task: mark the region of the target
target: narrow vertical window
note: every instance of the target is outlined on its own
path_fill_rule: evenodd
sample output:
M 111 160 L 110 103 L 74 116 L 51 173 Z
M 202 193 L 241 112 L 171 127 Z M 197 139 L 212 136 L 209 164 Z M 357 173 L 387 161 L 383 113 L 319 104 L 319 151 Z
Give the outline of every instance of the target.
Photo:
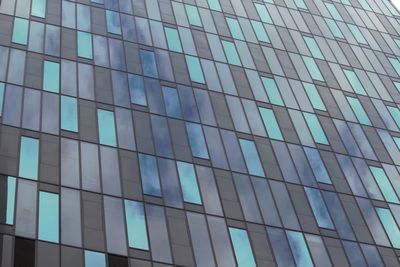
M 306 56 L 302 56 L 302 58 L 310 75 L 312 79 L 320 81 L 324 81 L 324 79 L 314 59 L 310 57 Z
M 249 174 L 258 176 L 265 177 L 264 170 L 263 170 L 255 144 L 251 141 L 243 139 L 239 139 L 240 144 L 245 160 L 249 173 Z
M 177 161 L 177 165 L 179 177 L 180 182 L 183 194 L 184 201 L 192 203 L 201 205 L 202 203 L 199 190 L 195 172 L 193 165 L 185 162 Z
M 388 178 L 385 173 L 384 169 L 378 167 L 370 166 L 369 165 L 370 170 L 372 173 L 380 189 L 384 196 L 386 201 L 389 202 L 400 204 L 399 199 L 396 194 Z
M 57 243 L 59 242 L 59 197 L 57 194 L 40 191 L 39 198 L 39 222 L 38 237 L 40 240 L 52 242 Z
M 264 5 L 257 3 L 254 4 L 262 22 L 266 23 L 273 24 L 271 17 L 268 11 Z
M 251 24 L 256 34 L 258 41 L 263 42 L 270 43 L 270 41 L 267 33 L 262 23 L 258 21 L 252 20 L 251 19 Z
M 384 208 L 376 207 L 376 210 L 379 217 L 390 240 L 394 248 L 400 248 L 400 231 L 389 209 Z
M 160 182 L 157 165 L 156 158 L 153 156 L 143 154 L 139 154 L 139 161 L 141 177 L 143 188 L 144 194 L 146 194 L 156 196 L 161 196 Z
M 130 88 L 131 103 L 140 105 L 145 106 L 147 106 L 146 94 L 145 92 L 144 81 L 142 76 L 132 74 L 128 74 L 129 90 Z
M 308 249 L 302 233 L 298 232 L 292 231 L 287 230 L 286 232 L 289 243 L 289 245 L 293 254 L 296 264 L 299 267 L 309 267 L 314 266 Z
M 178 31 L 177 30 L 173 28 L 165 27 L 165 32 L 167 40 L 169 50 L 176 52 L 182 53 L 182 48 Z
M 326 108 L 323 101 L 320 96 L 316 87 L 314 84 L 310 83 L 303 82 L 303 85 L 305 89 L 306 93 L 311 101 L 311 103 L 314 109 L 318 109 L 321 110 L 326 111 Z
M 339 28 L 336 23 L 333 19 L 325 18 L 325 21 L 333 35 L 337 38 L 344 38 L 343 34 Z
M 304 147 L 304 150 L 306 154 L 308 160 L 310 164 L 317 181 L 323 183 L 332 184 L 332 183 L 329 176 L 324 164 L 317 149 L 310 148 L 308 147 Z
M 32 0 L 31 13 L 32 16 L 41 17 L 41 18 L 45 18 L 46 6 L 46 0 Z
M 125 213 L 128 235 L 129 247 L 145 250 L 149 250 L 147 231 L 146 221 L 145 216 L 143 203 L 129 200 L 125 200 Z
M 19 165 L 19 176 L 30 179 L 37 180 L 38 176 L 39 153 L 39 141 L 40 140 L 23 136 L 21 138 L 20 154 Z
M 212 10 L 219 11 L 221 12 L 222 10 L 220 5 L 219 0 L 207 0 L 208 2 L 209 8 Z
M 353 89 L 355 93 L 363 95 L 367 95 L 365 91 L 363 86 L 357 76 L 355 72 L 350 70 L 344 69 L 343 70 L 344 72 Z
M 222 40 L 222 45 L 224 49 L 226 56 L 228 60 L 228 63 L 234 65 L 241 66 L 241 62 L 234 43 L 228 41 Z
M 158 74 L 157 69 L 156 62 L 154 54 L 154 52 L 142 49 L 141 51 L 140 49 L 140 54 L 143 71 L 143 73 L 145 76 L 149 76 L 154 78 L 158 78 Z
M 324 60 L 324 56 L 322 54 L 321 50 L 320 50 L 318 45 L 314 38 L 306 36 L 303 36 L 303 38 L 305 42 L 313 57 Z
M 263 81 L 264 88 L 268 96 L 270 103 L 273 104 L 277 105 L 284 106 L 283 100 L 282 100 L 280 92 L 274 79 L 265 77 L 261 77 L 262 83 Z
M 325 5 L 327 8 L 333 19 L 334 18 L 335 20 L 342 21 L 343 21 L 343 20 L 340 14 L 336 8 L 334 4 L 330 3 L 326 3 L 325 1 Z
M 347 96 L 346 98 L 349 103 L 359 122 L 359 123 L 367 125 L 372 125 L 367 114 L 366 113 L 360 102 L 357 98 Z
M 61 129 L 74 132 L 78 132 L 78 120 L 77 103 L 77 99 L 72 97 L 65 96 L 61 96 Z
M 305 191 L 316 219 L 319 227 L 330 229 L 334 229 L 334 226 L 326 206 L 319 190 L 311 188 L 305 187 Z
M 400 60 L 399 60 L 395 58 L 389 57 L 388 59 L 391 64 L 398 74 L 400 77 Z
M 189 21 L 190 24 L 195 26 L 202 27 L 202 24 L 198 10 L 196 6 L 190 5 L 185 4 L 185 7 Z
M 107 29 L 108 32 L 114 34 L 120 35 L 121 33 L 121 24 L 119 14 L 120 13 L 116 12 L 110 10 L 106 10 Z
M 245 40 L 241 29 L 239 24 L 237 20 L 232 18 L 227 17 L 226 20 L 232 36 L 235 40 L 236 39 L 244 41 Z
M 368 45 L 368 44 L 363 35 L 359 29 L 356 25 L 348 24 L 348 26 L 351 32 L 358 43 Z
M 178 94 L 175 88 L 167 87 L 162 87 L 162 90 L 164 98 L 165 105 L 167 113 L 168 116 L 176 118 L 182 118 L 182 113 L 179 99 Z
M 295 3 L 298 8 L 307 9 L 308 9 L 304 1 L 305 0 L 294 0 Z
M 14 177 L 8 176 L 0 176 L 0 206 L 1 210 L 0 215 L 0 223 L 4 224 L 8 224 L 10 225 L 14 224 L 15 197 L 16 193 L 16 178 Z
M 303 112 L 304 117 L 307 124 L 310 130 L 314 140 L 317 143 L 328 145 L 329 145 L 329 143 L 326 137 L 323 129 L 316 115 L 311 113 Z
M 92 35 L 89 33 L 85 32 L 77 31 L 78 51 L 78 56 L 83 58 L 92 59 L 93 59 L 92 42 Z
M 113 146 L 115 147 L 117 144 L 115 128 L 115 125 L 114 112 L 109 111 L 100 109 L 97 110 L 98 116 L 98 124 L 99 138 L 100 144 L 106 145 Z
M 5 87 L 4 83 L 0 82 L 0 118 L 3 114 L 2 115 L 3 105 L 4 97 Z
M 85 262 L 85 267 L 106 267 L 106 261 L 105 254 L 98 252 L 93 251 L 85 250 L 84 254 Z
M 272 109 L 270 109 L 259 107 L 259 111 L 260 111 L 263 122 L 268 134 L 269 139 L 270 138 L 275 139 L 283 141 L 283 137 L 278 123 L 275 117 L 274 112 Z
M 12 38 L 12 42 L 15 43 L 23 45 L 25 45 L 27 44 L 28 34 L 29 24 L 29 20 L 18 18 L 16 17 L 14 20 L 14 25 Z
M 358 1 L 362 7 L 364 9 L 370 11 L 372 11 L 371 7 L 369 5 L 366 0 L 358 0 Z
M 400 128 L 400 111 L 397 107 L 387 106 L 388 110 L 392 117 L 395 121 L 398 127 Z
M 44 61 L 44 65 L 43 90 L 55 93 L 59 93 L 60 73 L 60 68 L 58 63 L 49 61 Z
M 248 235 L 246 230 L 230 227 L 229 226 L 229 231 L 233 246 L 235 255 L 238 265 L 238 267 L 256 267 L 256 265 Z
M 186 128 L 188 133 L 190 146 L 191 146 L 192 154 L 195 157 L 209 159 L 209 156 L 201 125 L 194 123 L 186 122 Z
M 205 81 L 199 59 L 198 58 L 193 56 L 185 55 L 185 57 L 189 72 L 189 74 L 191 81 L 198 83 L 205 84 Z

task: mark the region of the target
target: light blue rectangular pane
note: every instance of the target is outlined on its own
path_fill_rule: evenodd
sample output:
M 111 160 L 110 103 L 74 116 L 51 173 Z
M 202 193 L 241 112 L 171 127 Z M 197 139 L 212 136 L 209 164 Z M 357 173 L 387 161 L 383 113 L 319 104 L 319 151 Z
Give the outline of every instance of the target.
M 239 57 L 237 53 L 236 48 L 234 43 L 222 40 L 222 44 L 227 58 L 228 59 L 228 63 L 234 65 L 241 66 L 241 63 Z
M 394 38 L 395 43 L 396 43 L 400 50 L 400 38 Z
M 308 96 L 311 101 L 313 108 L 326 111 L 326 108 L 319 94 L 317 89 L 314 84 L 303 82 L 303 85 Z
M 355 93 L 363 95 L 367 95 L 365 91 L 363 86 L 359 80 L 355 72 L 350 70 L 344 69 L 343 70 Z
M 168 116 L 176 118 L 182 118 L 182 114 L 179 99 L 178 94 L 175 88 L 165 87 L 162 88 L 164 99 L 165 105 L 167 113 Z
M 302 233 L 293 231 L 289 231 L 287 230 L 286 232 L 291 250 L 295 260 L 297 267 L 310 267 L 314 266 L 305 241 Z
M 394 69 L 395 69 L 399 76 L 400 76 L 400 61 L 398 59 L 392 58 L 388 57 L 390 58 L 388 58 Z
M 309 113 L 303 112 L 304 117 L 310 130 L 315 142 L 328 145 L 329 143 L 322 128 L 316 115 Z
M 89 59 L 92 59 L 93 57 L 92 46 L 92 36 L 90 33 L 78 31 L 77 33 L 78 45 L 78 56 L 81 57 Z
M 78 119 L 77 106 L 77 102 L 76 98 L 64 96 L 61 96 L 61 129 L 66 130 L 74 132 L 78 132 Z
M 302 56 L 304 62 L 313 80 L 324 81 L 324 79 L 314 59 L 310 57 L 306 56 Z
M 400 128 L 400 110 L 398 108 L 390 106 L 387 106 L 388 110 L 395 121 L 398 127 Z
M 237 20 L 227 17 L 226 20 L 231 33 L 232 37 L 236 39 L 243 40 L 243 41 L 245 40 L 239 24 Z
M 384 196 L 386 201 L 399 204 L 399 200 L 390 182 L 383 169 L 378 167 L 371 166 L 369 167 L 378 185 Z
M 265 177 L 264 171 L 262 167 L 256 147 L 254 143 L 254 142 L 247 140 L 243 139 L 239 139 L 240 144 L 245 160 L 249 173 L 249 174 L 257 176 Z
M 262 42 L 265 42 L 270 43 L 269 37 L 268 36 L 262 23 L 258 21 L 252 20 L 251 19 L 251 23 L 254 30 L 256 34 L 258 40 Z
M 59 78 L 60 69 L 59 64 L 55 62 L 48 61 L 44 61 L 44 65 L 43 90 L 51 92 L 58 93 L 59 91 L 60 76 Z
M 256 265 L 251 247 L 246 230 L 235 228 L 229 227 L 229 231 L 233 245 L 234 250 L 236 259 L 238 264 L 238 267 L 256 267 Z
M 28 34 L 29 24 L 29 20 L 19 18 L 15 18 L 14 21 L 14 25 L 12 38 L 12 42 L 15 43 L 23 45 L 26 45 L 27 43 Z
M 341 31 L 334 20 L 326 18 L 325 17 L 325 22 L 326 22 L 333 35 L 338 38 L 344 38 L 344 37 Z
M 318 182 L 320 182 L 330 184 L 332 183 L 324 164 L 317 149 L 310 148 L 308 147 L 304 147 L 305 152 L 312 169 L 315 176 Z
M 343 20 L 340 14 L 334 5 L 330 3 L 325 3 L 325 5 L 327 8 L 332 17 L 336 20 L 343 21 Z
M 316 219 L 319 227 L 330 229 L 334 229 L 334 226 L 326 206 L 322 198 L 320 191 L 316 189 L 305 187 L 305 191 Z
M 368 44 L 363 35 L 359 29 L 356 25 L 348 24 L 348 26 L 353 35 L 357 41 L 359 43 L 363 44 L 368 45 Z
M 39 149 L 39 141 L 40 140 L 23 136 L 21 138 L 20 156 L 19 163 L 19 176 L 22 177 L 37 180 L 38 176 Z
M 186 123 L 186 128 L 188 133 L 190 146 L 191 146 L 192 154 L 194 157 L 198 157 L 202 158 L 209 159 L 209 157 L 204 137 L 201 126 L 198 124 L 187 122 Z
M 59 196 L 56 194 L 41 191 L 39 197 L 39 222 L 38 237 L 40 240 L 58 243 L 59 241 Z
M 379 217 L 390 240 L 394 248 L 400 248 L 400 232 L 398 227 L 389 209 L 382 208 L 376 207 L 376 210 Z
M 358 120 L 361 124 L 370 125 L 371 125 L 371 123 L 359 100 L 353 97 L 346 97 L 350 105 Z
M 140 105 L 147 106 L 147 103 L 145 90 L 144 85 L 144 81 L 142 76 L 132 74 L 128 74 L 128 79 L 130 91 L 131 99 L 131 103 L 137 104 Z
M 125 210 L 126 220 L 128 235 L 129 247 L 145 250 L 149 250 L 147 231 L 146 221 L 144 211 L 143 203 L 135 201 L 125 200 Z
M 2 116 L 3 105 L 4 97 L 4 92 L 5 90 L 4 83 L 1 83 L 0 81 L 0 116 Z
M 161 193 L 160 184 L 157 165 L 156 158 L 153 156 L 143 154 L 139 154 L 139 160 L 141 177 L 143 188 L 144 194 L 147 194 L 157 196 L 161 196 Z
M 283 100 L 282 99 L 278 88 L 276 83 L 274 79 L 265 77 L 261 77 L 264 87 L 269 99 L 270 103 L 273 104 L 277 105 L 284 106 Z
M 392 15 L 399 16 L 400 16 L 400 13 L 394 6 L 391 2 L 392 1 L 387 0 L 383 0 L 383 2 L 392 14 Z
M 106 261 L 105 254 L 98 252 L 85 250 L 85 267 L 106 267 Z
M 154 78 L 158 78 L 158 73 L 155 59 L 154 52 L 146 50 L 140 50 L 141 61 L 143 70 L 143 74 L 146 76 L 149 76 Z
M 256 3 L 254 4 L 260 17 L 262 22 L 267 23 L 273 24 L 271 17 L 268 11 L 265 6 L 265 5 L 260 4 Z
M 31 15 L 34 16 L 38 17 L 45 18 L 46 4 L 46 0 L 32 0 Z
M 7 203 L 6 220 L 6 224 L 12 225 L 14 222 L 15 199 L 16 189 L 16 178 L 14 177 L 8 176 L 7 181 Z
M 183 194 L 184 201 L 193 203 L 201 205 L 202 203 L 196 177 L 195 171 L 193 165 L 185 162 L 177 161 L 177 165 L 179 177 L 180 182 Z
M 117 145 L 115 129 L 115 124 L 114 113 L 110 111 L 99 109 L 98 110 L 98 118 L 99 136 L 99 140 L 100 144 L 112 146 L 116 147 L 115 146 Z
M 358 1 L 362 7 L 364 9 L 370 11 L 372 11 L 371 7 L 369 5 L 366 1 L 367 0 L 358 0 Z
M 400 150 L 400 137 L 393 137 L 394 140 L 399 150 Z
M 169 50 L 182 53 L 182 49 L 179 35 L 178 31 L 175 29 L 167 27 L 165 27 L 165 32 L 167 39 Z
M 208 2 L 208 6 L 209 4 L 210 9 L 217 11 L 222 11 L 219 3 L 219 0 L 207 0 Z
M 113 11 L 107 10 L 106 11 L 107 29 L 108 32 L 111 33 L 119 35 L 121 34 L 121 24 L 120 20 L 119 13 Z
M 198 12 L 197 7 L 191 5 L 187 5 L 186 3 L 185 8 L 188 16 L 189 22 L 190 24 L 195 26 L 202 27 L 202 24 L 199 13 Z
M 320 59 L 324 59 L 324 57 L 321 52 L 318 45 L 313 37 L 303 36 L 303 38 L 311 53 L 313 57 Z
M 295 3 L 298 8 L 308 9 L 304 1 L 302 0 L 294 0 Z
M 185 57 L 188 68 L 191 81 L 203 84 L 205 84 L 205 81 L 199 59 L 197 57 L 186 55 Z
M 279 126 L 272 109 L 270 109 L 259 107 L 259 110 L 261 114 L 264 124 L 268 134 L 268 137 L 273 139 L 282 140 L 283 142 L 283 137 L 280 130 Z

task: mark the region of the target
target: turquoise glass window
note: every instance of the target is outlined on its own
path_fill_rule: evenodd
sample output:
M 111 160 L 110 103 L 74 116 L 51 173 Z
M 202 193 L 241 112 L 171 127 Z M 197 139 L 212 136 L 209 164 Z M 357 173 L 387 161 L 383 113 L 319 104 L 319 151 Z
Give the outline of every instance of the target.
M 294 0 L 295 3 L 298 8 L 307 9 L 308 9 L 304 1 L 305 0 Z
M 259 106 L 259 110 L 265 127 L 267 131 L 269 139 L 270 138 L 275 139 L 283 141 L 283 137 L 279 127 L 279 125 L 274 114 L 274 110 L 265 108 Z
M 296 264 L 297 267 L 310 267 L 314 266 L 312 262 L 312 260 L 302 233 L 298 232 L 292 231 L 287 230 L 286 232 L 289 243 L 290 248 L 294 257 Z
M 110 33 L 120 35 L 121 33 L 121 24 L 119 14 L 120 13 L 109 10 L 106 10 L 106 11 L 107 31 Z
M 92 36 L 90 33 L 78 31 L 77 33 L 78 49 L 78 56 L 84 58 L 91 59 L 93 58 L 92 45 Z
M 348 24 L 348 26 L 353 35 L 357 42 L 363 44 L 368 45 L 368 44 L 363 35 L 359 29 L 356 25 Z
M 154 78 L 158 78 L 158 74 L 155 57 L 154 52 L 142 49 L 141 51 L 140 49 L 140 54 L 143 72 L 143 73 L 145 76 L 149 76 Z
M 372 11 L 371 7 L 369 5 L 366 0 L 358 0 L 358 1 L 362 7 L 364 9 L 370 11 Z
M 400 231 L 389 209 L 384 208 L 376 207 L 376 210 L 379 217 L 390 240 L 394 248 L 400 248 Z
M 400 13 L 394 6 L 391 2 L 392 1 L 386 0 L 382 0 L 382 1 L 386 6 L 392 14 L 392 15 L 399 16 L 400 16 Z
M 384 196 L 386 201 L 399 204 L 399 199 L 396 194 L 388 178 L 385 173 L 385 172 L 382 168 L 371 166 L 369 166 L 370 170 L 372 173 L 380 189 Z
M 314 109 L 318 109 L 321 110 L 326 111 L 326 108 L 323 101 L 320 96 L 316 87 L 314 84 L 310 83 L 303 82 L 303 85 L 308 96 Z
M 363 95 L 367 95 L 365 90 L 363 86 L 359 80 L 355 72 L 350 70 L 344 69 L 343 70 L 344 72 L 353 89 L 355 93 Z
M 313 80 L 324 81 L 324 79 L 314 59 L 310 57 L 306 56 L 302 56 L 302 58 Z
M 180 105 L 179 98 L 177 91 L 175 88 L 167 87 L 162 87 L 162 88 L 167 115 L 171 117 L 178 118 L 182 118 L 182 113 Z
M 2 194 L 1 201 L 0 205 L 2 209 L 2 215 L 0 218 L 0 223 L 11 225 L 14 224 L 15 199 L 16 191 L 16 178 L 10 176 L 6 177 L 1 175 L 0 180 L 0 190 Z
M 212 10 L 218 11 L 222 11 L 219 1 L 220 0 L 207 0 L 208 2 L 209 8 Z
M 146 94 L 145 92 L 144 81 L 142 76 L 132 74 L 128 74 L 129 90 L 130 88 L 131 103 L 140 105 L 147 106 Z
M 156 196 L 161 196 L 161 193 L 159 177 L 156 159 L 154 156 L 143 154 L 139 154 L 139 161 L 141 177 L 143 188 L 144 194 L 146 194 Z
M 322 127 L 320 124 L 318 119 L 316 115 L 311 113 L 303 112 L 304 117 L 307 124 L 310 130 L 314 140 L 317 143 L 328 145 L 329 143 L 326 137 Z
M 230 227 L 229 226 L 229 231 L 233 246 L 235 255 L 237 261 L 238 267 L 256 267 L 256 265 L 248 236 L 248 235 L 246 230 Z
M 106 261 L 105 254 L 98 252 L 85 250 L 84 256 L 85 258 L 85 267 L 106 267 Z
M 371 125 L 371 123 L 368 116 L 362 106 L 360 102 L 357 98 L 346 96 L 348 97 L 346 97 L 350 105 L 358 120 L 361 124 L 370 125 Z
M 303 38 L 305 42 L 313 57 L 320 59 L 324 59 L 324 57 L 320 49 L 314 38 L 306 36 L 303 36 Z
M 27 44 L 29 25 L 29 20 L 19 18 L 15 17 L 14 21 L 14 25 L 12 37 L 12 42 L 15 43 L 23 45 L 25 45 Z
M 343 20 L 340 14 L 336 8 L 334 4 L 330 3 L 326 3 L 325 1 L 325 5 L 327 8 L 332 17 L 336 20 L 343 21 Z
M 400 50 L 400 38 L 394 38 L 394 40 L 396 44 L 399 48 Z
M 192 203 L 201 205 L 202 203 L 200 193 L 198 187 L 195 171 L 193 165 L 194 164 L 184 163 L 186 162 L 177 161 L 177 166 L 179 177 L 180 182 L 183 194 L 184 201 Z
M 195 26 L 202 27 L 202 24 L 198 10 L 196 6 L 190 5 L 185 4 L 185 7 L 189 21 L 190 24 Z
M 66 130 L 74 132 L 78 132 L 78 118 L 77 103 L 77 99 L 72 97 L 65 96 L 61 96 L 61 129 Z
M 266 23 L 273 24 L 273 22 L 269 13 L 265 5 L 260 4 L 256 3 L 254 4 L 262 22 Z
M 265 176 L 257 150 L 255 145 L 254 142 L 247 140 L 243 139 L 239 139 L 240 144 L 244 157 L 250 175 L 260 176 L 264 177 Z
M 117 144 L 115 128 L 115 123 L 114 114 L 113 112 L 101 109 L 98 109 L 97 112 L 98 118 L 99 140 L 100 144 L 106 145 L 113 146 L 115 147 Z
M 389 112 L 395 121 L 398 127 L 400 128 L 400 110 L 398 108 L 390 106 L 387 106 Z
M 241 66 L 241 64 L 239 56 L 236 50 L 235 43 L 223 40 L 221 42 L 223 46 L 226 56 L 228 60 L 228 63 L 234 65 Z
M 400 82 L 394 82 L 394 84 L 396 88 L 399 92 L 400 94 Z
M 319 227 L 330 229 L 334 229 L 334 226 L 328 211 L 321 194 L 319 190 L 317 189 L 305 187 L 305 191 L 308 199 L 310 203 L 313 213 L 317 221 Z
M 207 149 L 206 144 L 201 126 L 201 125 L 194 123 L 186 122 L 186 128 L 188 133 L 190 146 L 191 146 L 192 154 L 195 157 L 209 159 L 209 157 Z
M 389 57 L 390 58 L 388 58 L 394 69 L 395 69 L 399 76 L 400 76 L 400 61 L 398 59 Z
M 199 59 L 197 57 L 186 55 L 185 57 L 187 65 L 188 65 L 189 74 L 191 81 L 198 83 L 205 84 L 205 81 Z
M 270 41 L 267 33 L 262 23 L 258 21 L 252 20 L 251 19 L 251 23 L 256 35 L 258 41 L 263 42 L 270 43 Z
M 60 68 L 58 63 L 49 61 L 44 61 L 44 65 L 43 90 L 51 92 L 58 93 L 59 92 L 60 76 Z
M 330 184 L 332 183 L 328 173 L 323 162 L 317 149 L 309 148 L 311 147 L 304 147 L 304 150 L 306 154 L 308 160 L 311 166 L 313 172 L 318 182 Z
M 400 137 L 393 137 L 394 140 L 399 150 L 400 150 Z
M 264 87 L 269 99 L 270 103 L 273 104 L 277 105 L 284 106 L 283 99 L 282 101 L 281 95 L 278 88 L 276 83 L 274 79 L 265 77 L 261 77 Z
M 169 50 L 182 53 L 182 48 L 178 31 L 175 29 L 167 27 L 165 27 L 165 32 L 169 49 Z
M 4 83 L 1 83 L 0 81 L 0 116 L 2 116 L 3 105 L 4 97 L 5 88 Z
M 332 19 L 325 18 L 325 21 L 333 35 L 337 38 L 344 38 L 343 34 L 339 28 L 334 20 Z
M 20 149 L 19 168 L 19 176 L 30 179 L 37 180 L 38 176 L 39 153 L 39 141 L 38 139 L 22 136 L 21 139 Z
M 59 242 L 59 197 L 57 194 L 46 192 L 40 191 L 39 198 L 39 220 L 38 237 L 40 240 L 57 243 Z
M 129 247 L 145 250 L 149 250 L 148 238 L 147 233 L 147 229 L 143 203 L 129 200 L 125 200 L 125 214 L 127 227 Z
M 231 33 L 232 37 L 236 39 L 242 40 L 244 41 L 245 39 L 243 35 L 242 31 L 239 24 L 237 20 L 232 18 L 227 17 L 226 20 Z
M 46 6 L 46 0 L 32 0 L 31 13 L 32 16 L 41 17 L 41 18 L 45 18 Z

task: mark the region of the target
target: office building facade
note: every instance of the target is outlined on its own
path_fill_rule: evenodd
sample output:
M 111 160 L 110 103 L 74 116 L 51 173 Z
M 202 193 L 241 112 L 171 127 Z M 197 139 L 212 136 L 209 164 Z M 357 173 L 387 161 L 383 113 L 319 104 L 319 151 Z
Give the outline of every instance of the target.
M 0 12 L 0 267 L 138 267 L 197 266 L 201 267 L 312 266 L 400 266 L 400 12 L 387 0 L 41 0 L 1 0 Z

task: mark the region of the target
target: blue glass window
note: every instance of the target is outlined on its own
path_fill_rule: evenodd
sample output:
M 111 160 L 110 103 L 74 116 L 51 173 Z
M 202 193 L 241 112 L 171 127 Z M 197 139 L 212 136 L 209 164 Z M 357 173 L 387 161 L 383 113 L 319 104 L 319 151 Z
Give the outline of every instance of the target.
M 258 13 L 260 17 L 262 22 L 267 23 L 273 24 L 271 17 L 268 11 L 264 5 L 257 3 L 254 4 Z
M 380 189 L 384 196 L 386 201 L 395 203 L 400 204 L 399 200 L 388 178 L 385 173 L 385 172 L 382 168 L 371 166 L 369 166 L 370 169 Z
M 371 123 L 368 116 L 364 110 L 360 102 L 357 98 L 346 96 L 348 97 L 346 97 L 350 105 L 358 120 L 361 124 L 370 125 L 371 125 Z
M 41 18 L 45 18 L 46 6 L 46 0 L 32 0 L 31 13 L 32 16 L 41 17 Z
M 191 81 L 203 84 L 205 84 L 205 81 L 199 59 L 197 57 L 186 55 L 185 57 L 188 68 Z
M 242 229 L 235 228 L 229 227 L 229 231 L 231 238 L 235 254 L 236 259 L 238 264 L 238 267 L 256 267 L 256 265 L 248 236 L 247 231 Z
M 125 212 L 128 235 L 129 248 L 130 247 L 145 250 L 149 250 L 147 231 L 146 221 L 145 216 L 143 203 L 129 200 L 125 200 Z
M 106 267 L 106 261 L 105 254 L 98 252 L 85 250 L 84 257 L 85 255 L 85 267 Z
M 313 137 L 314 141 L 317 143 L 328 145 L 329 143 L 325 135 L 323 128 L 322 128 L 316 115 L 311 113 L 303 112 L 304 117 L 309 128 Z
M 77 103 L 77 99 L 72 97 L 65 96 L 61 96 L 61 129 L 66 130 L 74 132 L 78 132 L 78 120 Z
M 389 209 L 384 208 L 376 207 L 376 210 L 379 217 L 390 240 L 394 248 L 400 248 L 400 231 Z
M 351 32 L 357 41 L 359 43 L 363 44 L 368 45 L 368 44 L 363 35 L 359 29 L 356 25 L 348 24 L 348 26 Z
M 178 31 L 175 29 L 167 27 L 165 27 L 165 32 L 167 40 L 169 50 L 182 53 L 182 48 L 180 39 Z
M 21 138 L 20 154 L 19 165 L 19 176 L 22 177 L 37 180 L 38 176 L 39 153 L 39 141 L 40 140 L 23 136 Z
M 116 146 L 117 144 L 115 126 L 114 112 L 109 111 L 100 109 L 97 110 L 98 118 L 99 140 L 100 144 L 112 146 Z
M 362 7 L 364 9 L 370 11 L 372 11 L 371 7 L 369 5 L 366 0 L 358 0 L 358 1 Z
M 113 11 L 107 10 L 106 11 L 107 29 L 108 32 L 111 33 L 120 35 L 121 33 L 121 24 L 120 20 L 119 13 Z
M 16 184 L 16 178 L 14 177 L 8 176 L 1 176 L 0 179 L 0 191 L 2 194 L 0 202 L 0 206 L 2 210 L 2 215 L 0 218 L 0 223 L 7 224 L 11 225 L 14 224 L 14 214 L 15 206 Z
M 295 3 L 298 8 L 307 9 L 308 9 L 304 1 L 305 0 L 294 0 Z
M 198 10 L 196 6 L 190 5 L 185 4 L 185 8 L 188 16 L 189 22 L 190 24 L 195 26 L 202 27 L 202 24 Z
M 39 220 L 38 237 L 40 240 L 52 242 L 57 243 L 59 242 L 59 197 L 57 194 L 45 192 L 41 191 L 39 195 Z
M 178 94 L 175 88 L 166 87 L 162 87 L 162 88 L 167 115 L 171 117 L 178 118 L 178 119 L 182 118 L 182 113 L 179 100 Z
M 332 17 L 336 20 L 343 21 L 343 20 L 340 14 L 336 8 L 334 4 L 330 3 L 326 3 L 325 1 L 325 5 L 327 8 Z
M 241 66 L 241 64 L 238 53 L 237 53 L 235 45 L 233 42 L 223 40 L 221 41 L 229 64 L 240 66 Z
M 350 70 L 345 69 L 343 70 L 354 91 L 354 92 L 358 94 L 367 95 L 365 91 L 363 86 L 359 80 L 355 72 Z
M 25 45 L 27 44 L 28 34 L 29 24 L 29 20 L 18 18 L 16 17 L 14 20 L 14 25 L 12 38 L 12 42 L 15 43 L 23 45 Z
M 274 112 L 272 109 L 270 109 L 259 107 L 259 110 L 264 123 L 264 125 L 267 131 L 269 139 L 270 138 L 275 139 L 283 141 L 283 137 L 279 127 L 279 125 L 275 117 Z
M 324 59 L 324 57 L 317 43 L 314 38 L 306 36 L 303 36 L 303 38 L 305 42 L 313 57 L 320 59 Z
M 59 92 L 60 74 L 60 70 L 59 63 L 48 61 L 44 61 L 44 65 L 43 90 L 51 92 L 58 93 Z
M 317 189 L 305 187 L 305 191 L 316 219 L 319 227 L 330 229 L 334 229 L 334 226 L 326 206 L 319 190 Z
M 243 40 L 243 41 L 245 40 L 241 29 L 239 24 L 237 20 L 232 18 L 227 17 L 226 20 L 231 33 L 232 37 L 236 39 Z
M 320 96 L 316 87 L 314 84 L 310 83 L 303 82 L 303 85 L 308 96 L 314 109 L 318 109 L 321 110 L 326 111 L 326 108 L 323 101 Z
M 186 162 L 177 161 L 177 165 L 179 177 L 180 182 L 183 194 L 184 201 L 192 203 L 201 205 L 202 203 L 197 181 L 195 171 L 193 165 L 194 164 L 184 163 Z
M 298 232 L 292 231 L 287 230 L 286 232 L 290 247 L 296 263 L 297 267 L 309 267 L 313 266 L 312 260 L 302 233 Z
M 92 44 L 92 36 L 90 33 L 78 31 L 77 33 L 78 49 L 78 56 L 83 58 L 92 59 L 93 59 Z
M 388 58 L 394 69 L 395 69 L 399 76 L 400 76 L 400 60 L 397 60 L 399 59 L 388 57 L 390 58 Z
M 139 154 L 139 160 L 141 177 L 143 188 L 144 194 L 147 194 L 155 196 L 161 196 L 160 182 L 157 165 L 156 159 L 154 156 L 142 154 Z
M 270 43 L 270 41 L 267 33 L 262 23 L 258 21 L 252 20 L 251 19 L 251 23 L 254 30 L 256 34 L 257 39 L 262 42 Z
M 388 110 L 395 121 L 398 127 L 400 128 L 400 111 L 397 107 L 387 106 Z
M 145 92 L 144 81 L 142 76 L 132 74 L 128 74 L 129 90 L 130 88 L 131 103 L 140 105 L 147 106 L 146 94 Z
M 256 147 L 254 143 L 254 142 L 247 140 L 243 139 L 239 139 L 240 144 L 245 160 L 249 172 L 250 173 L 248 174 L 265 177 L 264 171 L 261 164 Z
M 304 147 L 305 152 L 312 169 L 315 176 L 318 182 L 320 182 L 330 184 L 332 183 L 329 176 L 324 164 L 317 149 L 310 148 L 308 147 Z
M 146 50 L 140 50 L 140 54 L 143 71 L 143 73 L 145 76 L 149 76 L 154 78 L 158 78 L 158 75 L 156 63 L 155 59 L 154 52 Z
M 195 157 L 209 159 L 209 155 L 207 149 L 201 125 L 194 123 L 186 122 L 186 128 L 188 133 L 190 146 L 191 146 L 192 154 Z
M 263 81 L 264 88 L 268 96 L 270 103 L 277 105 L 284 106 L 283 99 L 282 101 L 281 95 L 278 88 L 276 83 L 274 79 L 265 77 L 261 77 L 262 83 Z
M 314 59 L 310 57 L 306 56 L 302 56 L 302 58 L 313 80 L 324 81 L 324 79 Z
M 334 36 L 335 37 L 340 38 L 344 38 L 344 37 L 341 31 L 334 20 L 332 19 L 325 18 L 325 22 L 326 22 L 330 30 Z
M 217 11 L 222 11 L 221 8 L 219 1 L 220 0 L 207 0 L 208 2 L 208 6 L 209 4 L 210 9 Z

